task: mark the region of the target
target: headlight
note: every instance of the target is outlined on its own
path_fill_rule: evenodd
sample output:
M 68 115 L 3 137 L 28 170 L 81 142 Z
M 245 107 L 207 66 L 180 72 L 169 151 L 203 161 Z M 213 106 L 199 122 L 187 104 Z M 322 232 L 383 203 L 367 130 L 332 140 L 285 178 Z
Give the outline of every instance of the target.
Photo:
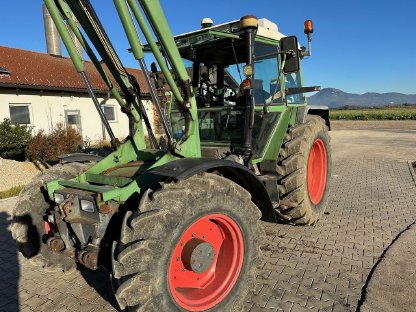
M 243 72 L 244 76 L 249 77 L 247 76 L 252 76 L 254 71 L 253 65 L 249 64 L 250 65 L 244 65 L 243 68 Z
M 59 205 L 60 204 L 65 200 L 64 195 L 58 193 L 54 193 L 53 195 L 55 203 Z
M 95 206 L 93 202 L 91 201 L 85 200 L 81 200 L 80 202 L 81 208 L 83 211 L 88 212 L 94 212 L 95 210 Z

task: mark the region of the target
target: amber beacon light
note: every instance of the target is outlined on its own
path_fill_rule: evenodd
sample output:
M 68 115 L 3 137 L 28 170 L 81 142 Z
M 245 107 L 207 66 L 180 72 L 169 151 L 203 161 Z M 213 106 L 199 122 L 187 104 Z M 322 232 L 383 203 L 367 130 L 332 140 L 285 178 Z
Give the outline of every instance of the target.
M 309 34 L 313 33 L 313 24 L 312 20 L 306 20 L 304 23 L 304 32 L 305 34 Z
M 312 41 L 311 35 L 313 32 L 313 24 L 312 20 L 305 20 L 304 25 L 304 32 L 307 36 L 308 44 L 308 50 L 305 50 L 307 49 L 303 47 L 302 50 L 302 56 L 311 56 L 311 39 Z

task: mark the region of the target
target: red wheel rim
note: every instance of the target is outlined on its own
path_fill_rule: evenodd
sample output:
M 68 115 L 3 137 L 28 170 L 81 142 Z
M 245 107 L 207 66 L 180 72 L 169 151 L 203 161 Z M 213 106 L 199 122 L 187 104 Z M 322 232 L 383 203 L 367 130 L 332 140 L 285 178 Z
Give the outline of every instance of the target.
M 209 309 L 216 305 L 226 298 L 235 284 L 241 271 L 244 255 L 244 243 L 241 231 L 236 222 L 228 216 L 221 214 L 209 214 L 195 221 L 182 235 L 174 249 L 169 263 L 168 276 L 169 289 L 176 303 L 181 307 L 190 311 L 201 311 Z M 195 259 L 202 250 L 205 256 L 201 256 L 201 263 L 190 259 Z M 203 263 L 200 273 L 195 267 Z
M 322 199 L 325 190 L 327 175 L 327 154 L 325 145 L 322 139 L 318 138 L 313 144 L 310 153 L 308 163 L 307 181 L 309 198 L 314 205 L 317 205 Z

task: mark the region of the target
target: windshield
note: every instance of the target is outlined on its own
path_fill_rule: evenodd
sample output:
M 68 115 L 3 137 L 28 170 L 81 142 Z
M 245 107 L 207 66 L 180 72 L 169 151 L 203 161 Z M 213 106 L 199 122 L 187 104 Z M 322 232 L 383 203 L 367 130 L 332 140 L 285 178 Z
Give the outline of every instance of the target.
M 246 106 L 246 96 L 240 87 L 244 79 L 243 70 L 247 57 L 246 46 L 240 41 L 227 40 L 202 49 L 195 48 L 192 53 L 188 50 L 180 52 L 185 59 L 184 63 L 192 79 L 192 85 L 195 93 L 197 105 L 200 138 L 202 146 L 223 146 L 232 147 L 241 146 L 244 140 L 244 133 Z M 276 104 L 282 104 L 281 97 L 273 96 L 281 92 L 281 86 L 278 82 L 279 71 L 278 62 L 278 46 L 256 42 L 254 49 L 254 77 L 252 81 L 254 99 L 255 105 Z M 255 112 L 255 119 L 253 133 L 254 140 L 253 151 L 255 155 L 260 155 L 269 140 L 270 130 L 278 120 L 280 113 L 270 113 L 264 115 L 262 110 Z M 184 130 L 183 118 L 178 110 L 173 107 L 170 118 L 175 138 L 179 138 Z M 194 61 L 189 61 L 191 54 Z

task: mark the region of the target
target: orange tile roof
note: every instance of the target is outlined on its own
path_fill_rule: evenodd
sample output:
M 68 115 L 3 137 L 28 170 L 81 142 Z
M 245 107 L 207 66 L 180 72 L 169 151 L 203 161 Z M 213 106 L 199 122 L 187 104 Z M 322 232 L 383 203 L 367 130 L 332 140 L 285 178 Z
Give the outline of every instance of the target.
M 70 58 L 64 57 L 52 56 L 48 54 L 0 46 L 0 66 L 6 69 L 10 72 L 10 76 L 4 75 L 0 75 L 0 88 L 5 87 L 28 88 L 62 90 L 68 90 L 82 92 L 87 92 L 86 88 L 80 76 L 76 71 Z M 95 91 L 107 91 L 108 89 L 92 63 L 85 60 L 84 64 L 86 72 Z M 148 94 L 149 90 L 142 71 L 128 68 L 127 71 L 135 76 L 139 83 L 143 94 Z

